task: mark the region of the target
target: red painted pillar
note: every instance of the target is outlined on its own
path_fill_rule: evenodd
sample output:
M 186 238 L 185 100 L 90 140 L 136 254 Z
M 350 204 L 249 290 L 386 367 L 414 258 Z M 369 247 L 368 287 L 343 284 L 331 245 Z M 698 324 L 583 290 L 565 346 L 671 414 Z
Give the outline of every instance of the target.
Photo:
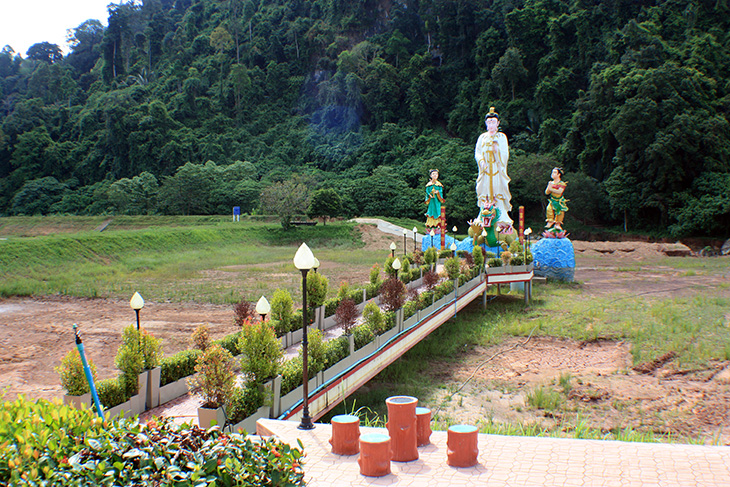
M 445 247 L 446 225 L 445 206 L 446 205 L 442 204 L 441 209 L 440 225 L 441 233 L 441 249 L 442 251 Z
M 520 206 L 519 209 L 519 240 L 520 244 L 524 246 L 524 206 Z

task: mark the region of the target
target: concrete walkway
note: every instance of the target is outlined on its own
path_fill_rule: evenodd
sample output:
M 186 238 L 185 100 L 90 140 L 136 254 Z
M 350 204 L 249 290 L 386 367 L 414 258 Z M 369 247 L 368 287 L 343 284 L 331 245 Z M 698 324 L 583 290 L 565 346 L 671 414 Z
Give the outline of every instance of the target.
M 358 455 L 344 456 L 332 454 L 330 445 L 331 425 L 317 423 L 315 429 L 310 431 L 298 430 L 296 421 L 258 420 L 257 434 L 272 435 L 293 446 L 297 445 L 297 438 L 303 442 L 305 454 L 304 468 L 306 484 L 311 487 L 394 485 L 414 487 L 475 486 L 503 487 L 536 486 L 649 487 L 730 486 L 730 447 L 717 447 L 696 445 L 633 443 L 628 442 L 486 435 L 479 435 L 478 465 L 470 468 L 454 468 L 446 464 L 447 432 L 432 432 L 430 445 L 419 448 L 419 459 L 411 462 L 391 462 L 391 474 L 380 478 L 364 477 L 359 472 Z M 388 433 L 383 429 L 361 427 L 361 433 L 378 431 Z
M 413 233 L 412 229 L 405 229 L 396 225 L 380 219 L 370 218 L 356 218 L 352 220 L 357 223 L 372 224 L 376 225 L 381 232 L 397 236 L 402 238 L 404 229 L 407 231 L 406 236 L 409 240 L 413 239 Z M 416 240 L 419 244 L 422 242 L 423 235 L 416 233 Z

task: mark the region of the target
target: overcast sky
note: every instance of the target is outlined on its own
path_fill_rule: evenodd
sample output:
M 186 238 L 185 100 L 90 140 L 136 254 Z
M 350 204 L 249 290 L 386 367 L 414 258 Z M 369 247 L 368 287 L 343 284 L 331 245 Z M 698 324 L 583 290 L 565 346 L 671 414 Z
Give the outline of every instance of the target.
M 87 19 L 98 19 L 106 27 L 108 15 L 107 5 L 111 3 L 119 3 L 119 1 L 103 0 L 2 0 L 0 8 L 0 49 L 9 44 L 16 52 L 26 58 L 26 52 L 31 45 L 41 42 L 48 42 L 59 45 L 66 55 L 69 51 L 66 41 L 66 31 L 77 27 Z

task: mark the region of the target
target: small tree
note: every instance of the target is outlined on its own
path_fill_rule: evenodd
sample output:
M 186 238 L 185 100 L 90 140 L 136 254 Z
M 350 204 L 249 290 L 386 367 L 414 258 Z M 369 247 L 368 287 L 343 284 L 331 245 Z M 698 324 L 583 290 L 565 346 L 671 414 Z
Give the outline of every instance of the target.
M 380 283 L 380 267 L 377 263 L 372 266 L 369 275 L 370 284 L 377 285 Z
M 211 345 L 211 342 L 209 334 L 209 327 L 205 324 L 200 324 L 194 331 L 191 336 L 191 340 L 194 348 L 199 350 L 204 351 Z
M 163 353 L 161 341 L 162 340 L 155 337 L 145 329 L 141 329 L 141 352 L 143 360 L 143 366 L 144 370 L 151 370 L 159 365 L 163 357 Z
M 482 269 L 484 265 L 484 251 L 482 247 L 475 245 L 472 250 L 472 254 L 474 265 L 475 266 Z
M 320 273 L 310 272 L 307 276 L 307 289 L 308 305 L 312 308 L 316 308 L 323 305 L 325 301 L 328 289 L 329 280 Z
M 449 279 L 453 280 L 458 278 L 460 270 L 460 263 L 458 258 L 452 258 L 445 259 L 444 267 L 449 278 Z
M 438 252 L 436 248 L 434 247 L 429 247 L 424 253 L 424 261 L 426 265 L 432 266 L 437 262 L 438 258 Z
M 335 311 L 335 321 L 338 326 L 343 326 L 343 334 L 349 334 L 351 329 L 357 318 L 358 314 L 357 307 L 353 299 L 347 298 L 343 298 Z
M 136 394 L 138 389 L 138 378 L 144 367 L 144 358 L 141 352 L 141 339 L 139 331 L 133 325 L 129 325 L 123 330 L 121 343 L 118 349 L 115 359 L 115 365 L 122 373 L 122 380 L 126 394 L 129 396 Z
M 328 216 L 331 218 L 338 216 L 341 211 L 342 207 L 341 199 L 338 193 L 332 188 L 327 188 L 313 192 L 307 213 L 310 218 L 322 218 L 324 225 Z
M 200 388 L 196 393 L 202 397 L 204 408 L 217 408 L 224 405 L 233 392 L 235 382 L 234 363 L 232 355 L 218 344 L 214 344 L 199 356 L 195 368 L 197 374 L 191 381 L 192 388 Z
M 439 280 L 438 273 L 431 271 L 427 271 L 423 276 L 423 284 L 429 292 L 435 287 Z
M 357 329 L 362 328 L 367 330 L 371 333 L 381 333 L 385 331 L 385 316 L 379 307 L 372 301 L 370 301 L 364 306 L 363 315 L 364 324 L 355 328 Z

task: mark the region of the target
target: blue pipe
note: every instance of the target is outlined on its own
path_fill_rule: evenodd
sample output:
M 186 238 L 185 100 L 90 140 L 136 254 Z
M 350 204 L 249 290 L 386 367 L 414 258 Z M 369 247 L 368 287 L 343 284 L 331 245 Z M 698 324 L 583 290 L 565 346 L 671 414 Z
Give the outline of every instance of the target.
M 315 394 L 322 389 L 325 388 L 338 379 L 345 373 L 351 369 L 368 360 L 379 353 L 384 348 L 404 334 L 417 326 L 432 315 L 419 319 L 412 325 L 394 336 L 370 354 L 364 357 L 354 364 L 347 370 L 332 378 L 312 391 L 310 395 Z M 303 399 L 301 399 L 277 417 L 277 420 L 282 420 L 295 409 L 303 403 Z M 444 309 L 446 307 L 451 305 L 447 303 L 433 312 L 436 313 Z M 466 292 L 465 294 L 472 291 L 476 286 L 475 287 Z M 454 301 L 455 303 L 459 300 L 455 297 Z
M 77 326 L 75 323 L 73 326 L 77 348 L 79 352 L 82 362 L 85 374 L 90 387 L 91 394 L 98 414 L 103 420 L 104 417 L 103 410 L 99 401 L 97 390 L 96 390 L 92 374 L 85 355 L 84 346 Z

